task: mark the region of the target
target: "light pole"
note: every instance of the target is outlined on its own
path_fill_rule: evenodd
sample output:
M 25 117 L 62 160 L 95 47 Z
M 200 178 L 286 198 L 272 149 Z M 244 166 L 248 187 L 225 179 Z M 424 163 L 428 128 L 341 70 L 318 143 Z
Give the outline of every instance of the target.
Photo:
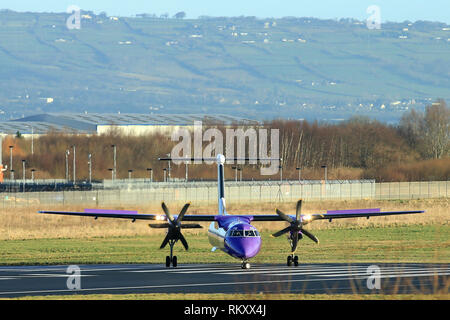
M 172 180 L 171 179 L 171 160 L 169 160 L 168 163 L 168 181 Z M 171 157 L 169 152 L 167 155 L 169 158 Z
M 69 170 L 68 157 L 70 154 L 70 152 L 68 148 L 65 153 L 66 170 L 66 182 L 69 182 Z
M 13 150 L 14 146 L 10 145 L 9 147 L 10 151 L 10 179 L 13 180 L 14 178 L 13 161 Z
M 237 175 L 238 167 L 236 166 L 232 166 L 232 169 L 236 170 L 235 171 L 235 182 L 237 182 Z
M 88 157 L 89 173 L 89 182 L 91 185 L 92 181 L 92 156 L 89 152 Z
M 34 155 L 34 128 L 35 127 L 31 126 L 31 137 L 32 141 L 31 146 L 31 154 Z
M 298 172 L 298 179 L 300 183 L 301 180 L 301 169 L 302 168 L 298 167 L 296 169 Z
M 116 171 L 117 167 L 116 164 L 117 166 L 116 159 L 116 145 L 115 146 L 114 144 L 110 146 L 113 148 L 113 181 L 116 177 Z
M 22 160 L 23 178 L 22 176 L 23 180 L 23 192 L 25 192 L 25 181 L 26 177 L 25 166 L 25 160 Z
M 325 183 L 327 183 L 327 166 L 326 165 L 322 165 L 321 168 L 324 168 L 324 173 Z
M 152 168 L 147 168 L 147 171 L 151 172 L 150 173 L 150 182 L 153 182 L 153 172 Z
M 76 147 L 75 145 L 71 146 L 73 147 L 73 181 L 75 185 L 76 182 Z

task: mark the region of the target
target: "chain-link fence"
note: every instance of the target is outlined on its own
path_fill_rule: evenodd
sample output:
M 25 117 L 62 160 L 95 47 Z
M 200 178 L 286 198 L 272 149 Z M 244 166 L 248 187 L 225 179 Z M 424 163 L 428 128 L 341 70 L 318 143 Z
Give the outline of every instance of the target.
M 450 181 L 399 182 L 377 183 L 372 180 L 359 180 L 357 181 L 285 181 L 281 182 L 265 181 L 227 182 L 225 188 L 225 196 L 228 203 L 283 202 L 290 202 L 298 199 L 311 200 L 337 200 L 378 199 L 383 200 L 406 199 L 441 198 L 449 197 Z M 88 207 L 104 207 L 137 205 L 142 206 L 163 201 L 178 202 L 200 202 L 210 204 L 217 204 L 217 182 L 194 182 L 180 183 L 175 182 L 165 183 L 148 181 L 140 185 L 130 180 L 127 185 L 123 180 L 120 188 L 108 188 L 86 191 L 32 192 L 18 192 L 0 193 L 2 208 L 37 205 L 82 205 Z

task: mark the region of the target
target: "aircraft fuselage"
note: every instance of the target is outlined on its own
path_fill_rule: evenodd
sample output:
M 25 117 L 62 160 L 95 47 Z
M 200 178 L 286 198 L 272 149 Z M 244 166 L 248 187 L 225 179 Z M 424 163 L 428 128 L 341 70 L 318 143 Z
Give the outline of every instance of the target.
M 222 215 L 224 216 L 217 216 L 215 222 L 211 223 L 208 232 L 208 238 L 211 245 L 216 248 L 235 258 L 245 261 L 257 255 L 261 247 L 261 238 L 259 233 L 255 227 L 250 224 L 250 218 L 242 216 Z

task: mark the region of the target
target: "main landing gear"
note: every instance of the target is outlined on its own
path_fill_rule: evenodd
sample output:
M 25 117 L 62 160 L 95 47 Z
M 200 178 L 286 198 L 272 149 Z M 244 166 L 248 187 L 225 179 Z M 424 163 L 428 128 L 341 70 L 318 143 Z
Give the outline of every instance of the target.
M 287 257 L 287 266 L 291 267 L 293 263 L 295 267 L 297 267 L 299 263 L 298 260 L 298 256 L 297 256 L 293 254 Z
M 168 268 L 172 265 L 174 268 L 177 267 L 177 256 L 173 256 L 173 248 L 177 240 L 169 240 L 170 252 L 170 256 L 166 256 L 166 267 Z

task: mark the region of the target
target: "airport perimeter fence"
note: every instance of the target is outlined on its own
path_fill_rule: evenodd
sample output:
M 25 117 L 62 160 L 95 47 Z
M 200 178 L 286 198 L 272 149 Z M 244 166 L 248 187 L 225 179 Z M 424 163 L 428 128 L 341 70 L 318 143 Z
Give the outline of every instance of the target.
M 288 202 L 292 202 L 298 199 L 311 200 L 382 200 L 444 198 L 448 198 L 450 194 L 450 181 L 396 182 L 376 183 L 372 180 L 359 180 L 355 181 L 304 181 L 248 181 L 242 182 L 226 181 L 225 196 L 227 203 Z M 217 204 L 217 182 L 167 182 L 153 182 L 142 185 L 130 182 L 126 185 L 123 180 L 121 188 L 108 188 L 84 191 L 34 192 L 18 192 L 0 193 L 1 201 L 0 205 L 4 208 L 9 208 L 27 206 L 37 206 L 48 207 L 54 205 L 80 205 L 88 207 L 143 206 L 162 202 L 187 202 L 207 204 Z

